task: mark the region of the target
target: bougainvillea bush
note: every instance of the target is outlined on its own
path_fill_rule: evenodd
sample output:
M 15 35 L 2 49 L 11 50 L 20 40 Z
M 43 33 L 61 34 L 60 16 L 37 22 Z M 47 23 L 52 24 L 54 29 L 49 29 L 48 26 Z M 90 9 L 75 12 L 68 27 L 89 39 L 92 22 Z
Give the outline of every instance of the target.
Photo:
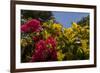
M 89 45 L 89 24 L 85 22 L 85 25 L 83 26 L 81 26 L 82 22 L 81 24 L 77 24 L 76 22 L 73 22 L 71 27 L 67 28 L 63 27 L 63 25 L 55 21 L 55 18 L 52 18 L 52 17 L 47 20 L 42 21 L 42 20 L 36 18 L 22 19 L 21 22 L 22 20 L 21 29 L 21 62 L 39 62 L 56 61 L 63 61 L 67 60 L 65 61 L 74 60 L 82 60 L 89 59 L 89 48 L 90 50 Z

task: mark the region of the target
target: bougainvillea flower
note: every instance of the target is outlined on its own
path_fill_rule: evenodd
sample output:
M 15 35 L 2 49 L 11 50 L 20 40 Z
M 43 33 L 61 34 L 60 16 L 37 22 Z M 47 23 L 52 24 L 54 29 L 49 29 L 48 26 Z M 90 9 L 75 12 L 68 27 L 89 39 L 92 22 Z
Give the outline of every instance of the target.
M 45 41 L 44 40 L 40 40 L 36 45 L 35 52 L 32 57 L 32 61 L 42 61 L 46 58 L 44 58 L 44 53 L 43 53 L 46 49 Z
M 31 62 L 35 62 L 48 61 L 53 61 L 57 60 L 57 54 L 55 49 L 53 48 L 49 48 L 46 46 L 46 42 L 44 40 L 40 40 L 36 45 L 35 51 L 32 57 L 32 58 Z
M 56 40 L 52 37 L 48 37 L 47 41 L 46 39 L 46 44 L 49 45 L 51 45 L 54 49 L 56 46 Z
M 30 29 L 27 25 L 23 24 L 21 27 L 21 32 L 28 32 Z
M 34 41 L 35 42 L 39 40 L 39 37 L 37 36 L 33 36 L 33 38 L 32 38 Z
M 45 41 L 44 40 L 40 40 L 36 45 L 36 50 L 38 50 L 42 49 L 42 50 L 46 48 Z
M 37 19 L 34 19 L 30 20 L 28 23 L 27 21 L 27 26 L 30 27 L 32 31 L 38 31 L 39 30 L 41 26 L 40 25 L 40 21 L 36 20 Z
M 32 19 L 26 22 L 26 23 L 21 26 L 21 31 L 23 32 L 27 32 L 31 31 L 32 32 L 36 32 L 40 31 L 41 27 L 42 28 L 40 24 L 40 21 L 39 21 L 35 19 Z

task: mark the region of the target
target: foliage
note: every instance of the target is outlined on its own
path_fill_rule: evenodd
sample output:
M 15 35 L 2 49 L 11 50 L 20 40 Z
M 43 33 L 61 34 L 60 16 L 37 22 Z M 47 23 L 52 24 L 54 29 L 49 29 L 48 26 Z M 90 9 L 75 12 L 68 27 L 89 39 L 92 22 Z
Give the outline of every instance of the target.
M 38 11 L 26 10 L 21 10 L 22 18 L 28 19 L 32 18 L 37 19 L 39 19 L 45 20 L 50 19 L 48 18 L 52 16 L 52 13 L 49 11 Z
M 87 17 L 83 17 L 78 23 L 77 21 L 78 25 L 84 26 L 87 25 L 89 26 L 89 18 L 90 20 L 89 16 L 89 14 Z

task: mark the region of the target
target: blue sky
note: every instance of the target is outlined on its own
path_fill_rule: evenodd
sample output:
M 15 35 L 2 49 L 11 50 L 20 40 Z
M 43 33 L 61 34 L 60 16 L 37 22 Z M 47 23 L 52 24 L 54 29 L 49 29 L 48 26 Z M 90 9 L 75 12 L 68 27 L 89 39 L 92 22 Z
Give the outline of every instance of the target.
M 85 13 L 73 12 L 60 12 L 56 11 L 58 12 L 54 11 L 52 13 L 56 19 L 56 21 L 60 23 L 65 27 L 67 28 L 70 27 L 72 22 L 76 22 L 80 21 L 83 17 L 85 17 L 89 15 L 89 13 Z

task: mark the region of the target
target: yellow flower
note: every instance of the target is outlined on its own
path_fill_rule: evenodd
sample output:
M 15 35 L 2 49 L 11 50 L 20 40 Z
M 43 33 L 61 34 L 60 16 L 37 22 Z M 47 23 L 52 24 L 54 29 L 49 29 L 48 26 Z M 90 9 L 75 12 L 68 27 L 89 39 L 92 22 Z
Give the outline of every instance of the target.
M 21 39 L 21 46 L 24 47 L 29 46 L 27 45 L 32 44 L 32 40 L 31 37 L 28 37 L 24 39 Z
M 82 46 L 83 51 L 85 52 L 89 51 L 88 50 L 89 45 L 87 44 L 88 40 L 84 39 L 85 40 L 81 40 Z
M 22 47 L 26 47 L 28 44 L 26 40 L 25 39 L 21 39 L 21 45 Z
M 31 37 L 28 37 L 27 39 L 27 43 L 30 44 L 32 44 L 32 40 Z
M 47 27 L 48 25 L 45 21 L 42 26 Z
M 57 57 L 59 61 L 62 61 L 65 55 L 62 53 L 62 50 L 59 50 L 57 53 Z
M 68 42 L 73 42 L 75 39 L 76 34 L 75 33 L 72 28 L 68 28 L 64 29 L 64 36 L 70 41 Z
M 49 34 L 51 33 L 47 32 L 47 30 L 44 30 L 43 35 L 45 38 L 46 39 L 51 35 Z
M 72 28 L 64 28 L 64 33 L 67 33 L 69 34 L 74 31 L 73 30 Z
M 52 27 L 54 30 L 58 31 L 58 32 L 62 30 L 62 25 L 60 24 L 53 24 Z
M 64 31 L 64 36 L 68 38 L 74 37 L 75 36 L 74 32 L 72 28 L 66 28 Z
M 77 26 L 78 26 L 74 21 L 72 24 L 72 28 L 76 28 L 77 30 Z
M 81 30 L 81 26 L 80 25 L 76 25 L 78 24 L 74 22 L 72 24 L 72 29 L 77 31 L 80 32 Z

